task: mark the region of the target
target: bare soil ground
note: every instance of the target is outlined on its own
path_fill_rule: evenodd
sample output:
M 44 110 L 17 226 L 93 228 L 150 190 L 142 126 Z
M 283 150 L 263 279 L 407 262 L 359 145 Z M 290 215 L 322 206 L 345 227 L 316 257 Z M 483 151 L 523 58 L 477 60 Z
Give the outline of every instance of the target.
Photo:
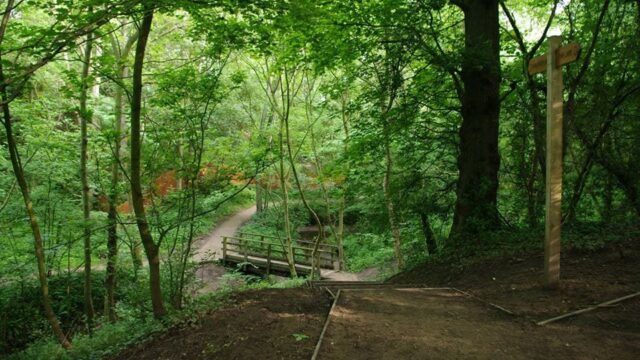
M 546 359 L 550 358 L 573 359 L 609 359 L 614 354 L 616 359 L 636 359 L 640 351 L 640 334 L 623 331 L 603 331 L 597 328 L 567 325 L 543 327 L 510 316 L 456 291 L 415 289 L 376 289 L 372 290 L 342 290 L 338 303 L 331 314 L 330 324 L 322 343 L 319 359 L 496 359 Z
M 293 289 L 250 291 L 238 294 L 234 301 L 234 305 L 202 317 L 198 323 L 192 326 L 173 330 L 159 337 L 130 349 L 121 354 L 115 359 L 148 360 L 181 359 L 197 360 L 202 359 L 304 359 L 309 358 L 317 342 L 331 304 L 330 299 L 322 291 L 299 288 Z
M 504 307 L 525 318 L 538 321 L 640 291 L 640 239 L 632 239 L 624 243 L 594 252 L 570 252 L 562 255 L 561 264 L 561 286 L 556 290 L 547 290 L 542 286 L 543 274 L 543 256 L 515 257 L 489 259 L 462 266 L 445 263 L 435 264 L 425 264 L 414 269 L 397 275 L 388 281 L 394 283 L 436 287 L 441 286 L 455 287 L 469 292 L 487 301 Z M 640 298 L 614 306 L 610 311 L 598 311 L 594 313 L 601 319 L 582 316 L 570 321 L 589 321 L 606 328 L 625 328 L 640 332 Z
M 389 280 L 396 284 L 413 284 L 417 287 L 453 287 L 467 291 L 478 298 L 470 298 L 453 291 L 439 291 L 381 289 L 344 292 L 335 310 L 337 315 L 331 318 L 319 359 L 441 359 L 464 358 L 491 359 L 542 359 L 551 358 L 584 359 L 640 359 L 640 297 L 605 308 L 539 327 L 534 322 L 640 291 L 640 240 L 633 239 L 619 246 L 591 253 L 564 253 L 562 261 L 562 287 L 552 292 L 541 287 L 542 256 L 504 258 L 483 260 L 463 266 L 445 263 L 423 265 Z M 324 291 L 301 289 L 253 291 L 237 295 L 233 305 L 205 316 L 195 326 L 175 330 L 125 352 L 118 359 L 310 359 L 330 308 L 330 300 Z M 505 307 L 517 315 L 512 316 L 488 306 L 485 301 Z M 294 334 L 305 335 L 298 341 Z

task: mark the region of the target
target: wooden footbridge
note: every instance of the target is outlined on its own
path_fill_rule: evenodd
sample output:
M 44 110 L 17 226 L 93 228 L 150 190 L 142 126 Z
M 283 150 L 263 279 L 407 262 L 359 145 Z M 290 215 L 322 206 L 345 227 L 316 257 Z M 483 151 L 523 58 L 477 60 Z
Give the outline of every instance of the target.
M 223 237 L 222 260 L 224 264 L 242 264 L 246 268 L 250 266 L 263 270 L 268 274 L 275 272 L 290 274 L 290 268 L 287 255 L 286 239 L 271 236 L 241 232 L 234 236 Z M 297 240 L 292 247 L 293 259 L 297 275 L 307 275 L 312 273 L 312 254 L 314 245 L 313 241 Z M 321 243 L 316 254 L 317 262 L 319 269 L 336 270 L 341 269 L 337 246 L 331 244 Z

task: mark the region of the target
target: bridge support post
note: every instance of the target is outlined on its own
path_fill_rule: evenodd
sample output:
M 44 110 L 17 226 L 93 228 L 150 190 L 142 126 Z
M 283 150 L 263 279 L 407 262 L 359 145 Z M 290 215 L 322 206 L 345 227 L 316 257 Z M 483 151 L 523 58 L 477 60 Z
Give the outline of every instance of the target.
M 271 267 L 271 244 L 268 244 L 267 253 L 267 264 L 266 271 L 267 277 L 270 273 Z
M 227 237 L 223 237 L 223 242 L 222 257 L 222 261 L 224 266 L 226 266 L 227 250 Z
M 247 251 L 248 253 L 247 246 L 247 242 L 243 240 L 241 240 L 241 247 L 243 251 L 245 265 L 244 263 L 243 267 L 243 271 L 246 271 L 246 267 L 248 262 L 248 256 Z

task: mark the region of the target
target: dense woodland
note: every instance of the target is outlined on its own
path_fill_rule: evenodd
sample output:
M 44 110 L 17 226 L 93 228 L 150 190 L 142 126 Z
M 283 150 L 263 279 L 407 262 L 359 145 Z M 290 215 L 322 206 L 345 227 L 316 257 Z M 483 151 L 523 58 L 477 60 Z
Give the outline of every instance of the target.
M 563 43 L 578 42 L 583 49 L 578 61 L 564 68 L 564 132 L 563 247 L 591 249 L 639 236 L 640 210 L 640 0 L 333 0 L 329 1 L 207 0 L 3 0 L 0 27 L 0 88 L 2 111 L 0 139 L 0 352 L 34 359 L 39 352 L 84 358 L 109 354 L 203 305 L 193 294 L 198 285 L 191 257 L 197 240 L 224 216 L 253 205 L 258 212 L 244 230 L 279 236 L 291 247 L 301 226 L 316 225 L 315 252 L 322 241 L 337 245 L 347 272 L 382 266 L 387 275 L 427 261 L 460 262 L 467 258 L 542 251 L 544 228 L 546 77 L 527 73 L 528 60 L 547 51 L 546 36 L 562 34 Z

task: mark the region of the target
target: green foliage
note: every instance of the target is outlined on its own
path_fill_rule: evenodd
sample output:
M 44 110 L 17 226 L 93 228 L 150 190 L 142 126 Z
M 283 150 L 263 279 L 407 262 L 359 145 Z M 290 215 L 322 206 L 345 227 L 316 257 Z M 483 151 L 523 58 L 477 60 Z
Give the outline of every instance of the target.
M 0 341 L 0 348 L 3 352 L 8 353 L 24 347 L 28 344 L 43 337 L 48 337 L 50 331 L 49 326 L 42 316 L 40 289 L 39 284 L 33 279 L 18 281 L 0 287 L 0 325 L 2 337 Z M 58 316 L 65 330 L 70 333 L 82 332 L 84 328 L 83 299 L 83 278 L 81 273 L 70 273 L 68 274 L 61 274 L 50 279 L 50 296 L 54 310 Z M 120 284 L 116 295 L 125 305 L 129 301 L 127 294 L 133 286 L 139 290 L 139 284 L 132 284 L 132 278 L 122 270 L 117 278 Z M 96 272 L 92 278 L 94 290 L 93 295 L 94 304 L 101 304 L 104 298 L 104 272 Z
M 344 244 L 347 261 L 347 267 L 350 271 L 357 272 L 364 270 L 369 267 L 379 265 L 393 261 L 394 254 L 389 233 L 380 235 L 368 233 L 356 233 L 345 236 Z
M 185 305 L 185 313 L 196 314 L 203 301 L 186 296 L 197 286 L 189 253 L 194 241 L 225 215 L 252 204 L 258 195 L 253 184 L 229 201 L 244 181 L 262 184 L 262 201 L 270 205 L 242 227 L 243 231 L 284 238 L 278 163 L 282 156 L 285 186 L 289 186 L 292 237 L 298 239 L 297 228 L 313 222 L 293 185 L 292 168 L 277 146 L 285 110 L 290 128 L 288 137 L 305 196 L 324 223 L 336 230 L 341 215 L 345 228 L 344 245 L 348 270 L 357 271 L 394 263 L 387 202 L 393 202 L 401 235 L 401 250 L 408 267 L 423 261 L 541 252 L 544 215 L 544 77 L 527 77 L 525 59 L 546 51 L 541 32 L 550 16 L 551 3 L 532 0 L 503 3 L 514 16 L 511 23 L 501 16 L 501 102 L 499 150 L 500 164 L 498 204 L 502 228 L 470 238 L 448 239 L 455 212 L 459 169 L 460 87 L 464 42 L 463 12 L 449 0 L 393 1 L 196 1 L 152 2 L 158 7 L 144 68 L 143 184 L 153 236 L 160 245 L 165 301 Z M 107 250 L 105 197 L 115 190 L 117 206 L 127 202 L 129 161 L 126 141 L 120 158 L 120 181 L 111 183 L 115 141 L 127 140 L 131 78 L 121 71 L 132 66 L 134 43 L 126 57 L 122 51 L 135 35 L 141 1 L 69 0 L 17 1 L 1 43 L 2 65 L 16 141 L 42 233 L 54 309 L 66 330 L 76 335 L 74 350 L 67 353 L 51 342 L 42 342 L 21 354 L 22 358 L 98 358 L 162 328 L 150 319 L 146 271 L 133 267 L 130 254 L 140 238 L 132 215 L 119 213 L 118 312 L 121 322 L 101 325 L 92 339 L 83 335 L 81 267 L 83 263 L 81 192 L 79 161 L 78 97 L 83 40 L 89 31 L 101 40 L 91 68 L 90 85 L 100 84 L 99 94 L 88 101 L 93 120 L 89 129 L 89 182 L 94 199 L 90 222 L 93 263 L 104 267 Z M 564 33 L 564 42 L 579 42 L 584 49 L 581 60 L 565 68 L 566 108 L 563 247 L 589 251 L 638 235 L 640 181 L 639 92 L 640 67 L 637 2 L 625 0 L 599 1 L 560 1 L 563 10 L 554 15 L 553 25 Z M 41 312 L 31 231 L 9 159 L 5 132 L 0 135 L 0 319 L 3 351 L 14 350 L 50 335 Z M 270 279 L 233 272 L 226 276 L 224 289 L 299 285 L 301 279 L 276 284 Z M 171 173 L 183 187 L 160 194 L 157 178 Z M 102 304 L 104 275 L 97 270 L 93 280 L 94 304 Z M 388 172 L 390 195 L 383 193 L 387 143 L 392 163 Z M 427 255 L 425 237 L 430 231 L 438 248 Z M 121 140 L 116 132 L 118 110 L 125 114 Z M 115 109 L 117 93 L 123 93 L 124 108 Z
M 309 339 L 309 336 L 302 334 L 295 333 L 291 335 L 295 338 L 295 339 L 297 342 L 304 341 Z

